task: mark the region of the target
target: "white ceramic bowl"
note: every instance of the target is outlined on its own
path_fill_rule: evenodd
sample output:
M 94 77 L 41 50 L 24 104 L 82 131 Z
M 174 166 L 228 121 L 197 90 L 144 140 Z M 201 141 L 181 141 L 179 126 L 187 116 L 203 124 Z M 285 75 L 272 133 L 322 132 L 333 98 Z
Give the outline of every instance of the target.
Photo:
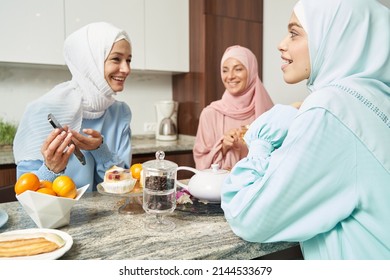
M 48 228 L 52 229 L 61 227 L 69 224 L 70 220 L 70 213 L 72 208 L 85 192 L 88 188 L 89 184 L 77 189 L 77 195 L 75 199 L 54 196 L 32 191 L 26 191 L 19 195 L 15 195 L 17 199 L 27 213 L 39 228 Z

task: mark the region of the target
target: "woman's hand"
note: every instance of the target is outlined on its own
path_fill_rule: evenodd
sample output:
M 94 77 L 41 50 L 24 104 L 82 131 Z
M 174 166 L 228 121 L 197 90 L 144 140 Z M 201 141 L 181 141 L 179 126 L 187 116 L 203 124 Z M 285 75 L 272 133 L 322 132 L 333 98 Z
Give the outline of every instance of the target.
M 294 102 L 289 105 L 293 107 L 295 107 L 293 108 L 299 109 L 301 106 L 303 102 L 301 102 L 297 101 L 299 102 Z
M 73 144 L 71 144 L 72 134 L 66 131 L 68 130 L 62 131 L 59 129 L 54 129 L 48 136 L 43 144 L 41 148 L 41 152 L 44 158 L 45 164 L 48 169 L 55 173 L 59 173 L 66 169 L 69 159 L 75 148 Z
M 98 148 L 102 144 L 103 140 L 103 139 L 102 135 L 98 131 L 91 129 L 83 129 L 83 133 L 87 134 L 89 136 L 86 136 L 82 134 L 72 130 L 73 137 L 72 139 L 75 144 L 81 149 L 86 150 L 94 150 Z
M 227 151 L 229 150 L 241 140 L 241 136 L 240 138 L 241 133 L 241 129 L 237 128 L 236 129 L 232 129 L 228 131 L 224 134 L 224 137 L 222 143 L 222 151 L 223 155 L 226 155 Z

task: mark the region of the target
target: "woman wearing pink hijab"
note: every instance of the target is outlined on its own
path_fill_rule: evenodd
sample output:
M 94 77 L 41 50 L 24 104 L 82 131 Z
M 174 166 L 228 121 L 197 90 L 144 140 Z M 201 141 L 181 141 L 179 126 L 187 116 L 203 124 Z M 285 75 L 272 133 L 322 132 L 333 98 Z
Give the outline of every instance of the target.
M 258 76 L 258 65 L 256 57 L 250 50 L 244 47 L 236 45 L 226 49 L 221 61 L 221 75 L 222 81 L 226 89 L 221 99 L 213 102 L 203 110 L 200 116 L 198 129 L 194 146 L 193 151 L 196 168 L 200 170 L 211 168 L 211 164 L 219 164 L 220 168 L 230 170 L 236 162 L 247 155 L 248 149 L 241 136 L 243 132 L 243 127 L 248 125 L 264 112 L 270 109 L 274 105 Z

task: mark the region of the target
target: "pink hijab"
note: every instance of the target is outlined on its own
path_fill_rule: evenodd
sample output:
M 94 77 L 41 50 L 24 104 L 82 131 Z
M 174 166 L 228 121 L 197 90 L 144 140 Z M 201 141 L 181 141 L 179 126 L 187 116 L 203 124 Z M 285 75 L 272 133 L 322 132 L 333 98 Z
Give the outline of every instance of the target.
M 255 56 L 250 49 L 237 45 L 227 48 L 221 60 L 221 77 L 223 72 L 223 63 L 229 58 L 234 58 L 240 61 L 244 65 L 248 72 L 248 88 L 238 96 L 233 96 L 226 90 L 220 100 L 212 102 L 210 106 L 224 115 L 237 119 L 246 119 L 252 115 L 255 109 L 255 116 L 257 117 L 272 107 L 273 103 L 271 99 L 258 76 L 258 64 L 256 56 Z

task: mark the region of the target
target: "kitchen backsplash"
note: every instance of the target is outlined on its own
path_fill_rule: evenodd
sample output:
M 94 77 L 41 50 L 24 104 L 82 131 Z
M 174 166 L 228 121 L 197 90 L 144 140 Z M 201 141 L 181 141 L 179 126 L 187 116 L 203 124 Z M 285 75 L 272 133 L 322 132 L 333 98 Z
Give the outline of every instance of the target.
M 0 118 L 11 122 L 18 123 L 21 118 L 27 104 L 49 91 L 53 87 L 58 84 L 69 80 L 71 76 L 68 70 L 61 67 L 33 66 L 21 64 L 19 65 L 0 65 Z M 134 135 L 145 134 L 151 134 L 151 132 L 144 131 L 145 124 L 156 123 L 156 115 L 154 103 L 161 100 L 170 100 L 172 97 L 172 82 L 171 75 L 167 73 L 159 74 L 136 72 L 132 72 L 130 76 L 127 80 L 125 90 L 119 93 L 116 98 L 127 103 L 131 108 L 133 115 L 131 126 Z

